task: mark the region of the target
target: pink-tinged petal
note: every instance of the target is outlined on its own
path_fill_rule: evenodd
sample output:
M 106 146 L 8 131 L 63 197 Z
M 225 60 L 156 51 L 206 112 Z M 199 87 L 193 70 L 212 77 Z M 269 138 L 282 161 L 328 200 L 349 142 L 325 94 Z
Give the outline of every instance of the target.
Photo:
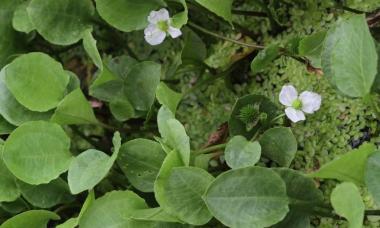
M 162 31 L 154 24 L 150 24 L 146 29 L 145 27 L 144 34 L 145 35 L 144 37 L 147 42 L 151 45 L 156 45 L 161 44 L 164 40 L 166 36 L 166 33 Z
M 182 31 L 181 33 L 180 29 L 170 26 L 168 30 L 168 32 L 172 38 L 176 38 L 182 35 Z
M 305 116 L 303 112 L 299 110 L 297 110 L 291 107 L 289 107 L 285 109 L 285 113 L 288 118 L 293 122 L 295 123 L 301 121 L 305 120 Z
M 302 104 L 302 110 L 306 113 L 312 114 L 313 113 L 319 109 L 321 105 L 321 101 L 322 99 L 320 95 L 316 93 L 307 91 L 305 91 L 300 94 L 299 99 L 301 100 Z
M 285 85 L 287 86 L 283 86 L 279 95 L 279 99 L 280 103 L 286 106 L 292 106 L 293 101 L 295 101 L 298 97 L 298 93 L 296 89 L 291 85 Z
M 155 24 L 159 22 L 160 21 L 166 21 L 170 19 L 169 12 L 164 8 L 157 11 L 151 11 L 148 17 L 149 24 L 150 23 Z

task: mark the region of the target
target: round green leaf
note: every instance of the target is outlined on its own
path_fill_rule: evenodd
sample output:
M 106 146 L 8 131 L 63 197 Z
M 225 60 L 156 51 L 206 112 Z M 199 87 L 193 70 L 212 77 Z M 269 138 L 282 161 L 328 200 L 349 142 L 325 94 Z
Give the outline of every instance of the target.
M 250 167 L 241 169 L 231 170 L 226 172 L 217 177 L 215 181 L 210 186 L 205 194 L 204 199 L 211 213 L 226 226 L 244 228 L 258 228 L 270 226 L 280 221 L 285 217 L 289 210 L 288 205 L 288 198 L 286 194 L 286 186 L 284 182 L 278 174 L 270 169 L 259 167 Z
M 365 206 L 359 191 L 355 184 L 348 182 L 344 183 L 340 184 L 332 191 L 331 196 L 331 203 L 333 207 L 337 214 L 347 219 L 350 225 L 350 228 L 363 228 L 363 223 Z
M 50 208 L 59 204 L 71 202 L 74 198 L 70 193 L 68 186 L 66 182 L 59 177 L 58 179 L 54 180 L 47 184 L 36 185 L 32 185 L 19 181 L 18 184 L 21 191 L 23 197 L 30 203 L 34 206 L 41 208 Z
M 92 27 L 91 23 L 91 19 L 94 12 L 94 8 L 90 0 L 83 0 L 79 1 L 75 0 L 61 0 L 57 1 L 53 0 L 31 0 L 27 10 L 30 20 L 36 29 L 45 39 L 54 44 L 63 45 L 67 45 L 75 43 L 81 39 L 84 32 Z
M 42 112 L 47 111 L 57 106 L 57 105 L 63 97 L 67 86 L 69 82 L 69 76 L 63 69 L 60 63 L 56 61 L 49 56 L 43 53 L 39 53 L 29 53 L 21 56 L 14 60 L 5 70 L 5 82 L 7 87 L 19 103 L 31 110 Z
M 204 225 L 213 217 L 208 210 L 206 205 L 202 198 L 203 194 L 205 193 L 207 188 L 214 179 L 209 173 L 202 169 L 193 167 L 177 167 L 172 169 L 164 186 L 164 194 L 167 200 L 164 206 L 162 205 L 166 210 L 188 224 L 197 225 Z
M 135 109 L 142 111 L 148 111 L 154 102 L 156 90 L 158 86 L 160 81 L 161 71 L 161 65 L 150 61 L 146 61 L 133 65 L 124 82 L 124 91 L 130 101 Z
M 11 172 L 19 179 L 27 183 L 35 185 L 47 183 L 59 177 L 59 175 L 67 170 L 72 158 L 70 151 L 70 139 L 59 125 L 52 123 L 41 121 L 35 121 L 23 124 L 11 133 L 4 145 L 3 158 L 6 165 Z
M 24 2 L 18 6 L 14 12 L 12 22 L 13 27 L 18 31 L 28 33 L 35 29 L 29 18 L 29 16 L 27 12 L 27 7 L 29 3 L 30 2 Z
M 16 100 L 7 87 L 5 83 L 5 66 L 0 72 L 0 114 L 10 123 L 16 126 L 18 126 L 29 121 L 42 120 L 49 120 L 50 116 L 52 115 L 52 111 L 46 112 L 35 112 L 31 111 L 23 106 Z
M 290 129 L 285 127 L 276 127 L 268 130 L 264 132 L 259 141 L 262 148 L 263 155 L 278 163 L 280 165 L 285 167 L 289 167 L 294 158 L 297 151 L 297 142 L 295 137 Z
M 302 39 L 299 43 L 299 48 L 298 46 L 299 54 L 306 57 L 310 60 L 312 66 L 314 67 L 321 68 L 321 55 L 324 41 L 326 36 L 326 32 L 322 30 L 322 32 L 315 33 Z
M 377 151 L 369 157 L 366 164 L 365 173 L 365 182 L 368 189 L 378 206 L 379 204 L 380 206 L 380 185 L 379 181 L 380 177 L 380 152 L 378 151 Z
M 52 212 L 43 210 L 30 210 L 17 215 L 11 218 L 4 222 L 1 226 L 1 228 L 18 228 L 25 227 L 42 228 L 46 228 L 49 221 L 50 220 L 59 220 L 60 218 L 58 215 Z
M 102 228 L 106 227 L 121 228 L 127 228 L 144 227 L 145 222 L 133 220 L 131 217 L 136 210 L 147 209 L 148 207 L 143 199 L 136 194 L 130 191 L 112 191 L 94 201 L 83 214 L 79 222 L 79 227 L 84 228 Z
M 137 0 L 96 0 L 96 8 L 100 16 L 107 22 L 114 27 L 120 30 L 125 32 L 129 32 L 135 30 L 139 30 L 145 28 L 148 24 L 147 18 L 150 12 L 156 9 L 161 5 L 159 0 L 143 0 L 145 1 Z
M 277 115 L 278 111 L 276 105 L 272 103 L 269 99 L 263 96 L 250 94 L 239 98 L 235 104 L 228 123 L 229 127 L 230 135 L 233 136 L 238 135 L 242 135 L 249 139 L 259 130 L 257 129 L 263 130 L 267 129 L 272 125 L 272 121 Z M 243 121 L 241 117 L 241 113 L 243 109 L 248 107 L 253 107 L 258 109 L 256 113 L 251 117 L 249 117 L 248 121 Z
M 153 192 L 154 182 L 162 164 L 165 158 L 166 154 L 162 149 L 160 144 L 156 142 L 150 140 L 144 139 L 135 139 L 123 144 L 121 148 L 119 158 L 118 156 L 117 162 L 122 170 L 124 172 L 131 184 L 139 190 L 145 192 Z
M 0 202 L 10 202 L 14 201 L 20 196 L 20 192 L 16 183 L 16 179 L 13 175 L 8 169 L 5 165 L 1 157 L 1 156 L 0 157 Z M 2 153 L 3 147 L 4 146 L 0 145 L 0 155 L 3 154 Z
M 125 121 L 134 117 L 135 117 L 135 112 L 134 108 L 131 103 L 127 100 L 118 100 L 116 101 L 112 101 L 110 104 L 110 110 L 113 116 L 119 121 Z
M 246 167 L 253 166 L 259 161 L 261 154 L 261 145 L 257 142 L 252 142 L 248 141 L 245 137 L 241 136 L 234 136 L 228 143 L 225 150 L 225 159 L 228 166 L 234 169 L 237 168 L 242 168 Z

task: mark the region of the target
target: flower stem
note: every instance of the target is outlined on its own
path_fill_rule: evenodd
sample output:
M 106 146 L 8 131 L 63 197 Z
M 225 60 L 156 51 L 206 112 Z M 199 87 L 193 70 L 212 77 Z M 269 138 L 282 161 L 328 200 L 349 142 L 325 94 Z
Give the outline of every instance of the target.
M 222 149 L 226 147 L 227 143 L 223 143 L 225 144 L 219 144 L 212 146 L 199 150 L 193 153 L 196 155 L 205 154 L 218 150 Z
M 242 42 L 237 40 L 220 35 L 209 30 L 198 25 L 194 23 L 189 21 L 188 24 L 191 27 L 206 34 L 210 35 L 223 40 L 227 41 L 243 46 L 259 49 L 264 49 L 265 47 L 265 46 L 249 43 Z
M 279 118 L 280 119 L 285 116 L 285 113 L 283 113 L 279 115 L 271 120 L 272 123 L 276 122 Z

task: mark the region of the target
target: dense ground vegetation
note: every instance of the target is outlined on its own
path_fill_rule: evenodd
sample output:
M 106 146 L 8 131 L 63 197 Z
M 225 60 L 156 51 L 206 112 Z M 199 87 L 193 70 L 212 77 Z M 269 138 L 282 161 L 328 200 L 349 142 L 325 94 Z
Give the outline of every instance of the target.
M 0 151 L 0 227 L 134 227 L 300 227 L 380 227 L 380 203 L 379 100 L 379 81 L 380 3 L 376 0 L 319 1 L 305 0 L 219 0 L 113 0 L 29 0 L 0 0 Z M 301 96 L 291 96 L 294 87 Z M 302 92 L 307 92 L 308 98 L 302 99 Z

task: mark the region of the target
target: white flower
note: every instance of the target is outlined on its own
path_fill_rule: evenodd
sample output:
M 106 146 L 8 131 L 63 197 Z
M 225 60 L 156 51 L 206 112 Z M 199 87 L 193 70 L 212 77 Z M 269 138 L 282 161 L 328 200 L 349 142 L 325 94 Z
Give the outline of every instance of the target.
M 149 17 L 148 15 L 148 19 L 149 25 L 145 28 L 144 32 L 145 36 L 145 40 L 151 45 L 157 45 L 162 43 L 168 34 L 173 38 L 176 38 L 183 34 L 182 33 L 179 29 L 172 26 L 172 23 L 170 18 L 169 13 L 166 9 L 161 9 L 158 11 L 151 11 Z
M 299 96 L 297 90 L 291 85 L 286 85 L 288 86 L 283 86 L 281 91 L 279 95 L 279 99 L 280 103 L 286 106 L 285 113 L 288 118 L 293 122 L 297 122 L 300 121 L 305 120 L 305 114 L 303 113 L 311 114 L 320 109 L 321 102 L 322 98 L 319 94 L 313 92 L 307 91 L 302 92 Z

